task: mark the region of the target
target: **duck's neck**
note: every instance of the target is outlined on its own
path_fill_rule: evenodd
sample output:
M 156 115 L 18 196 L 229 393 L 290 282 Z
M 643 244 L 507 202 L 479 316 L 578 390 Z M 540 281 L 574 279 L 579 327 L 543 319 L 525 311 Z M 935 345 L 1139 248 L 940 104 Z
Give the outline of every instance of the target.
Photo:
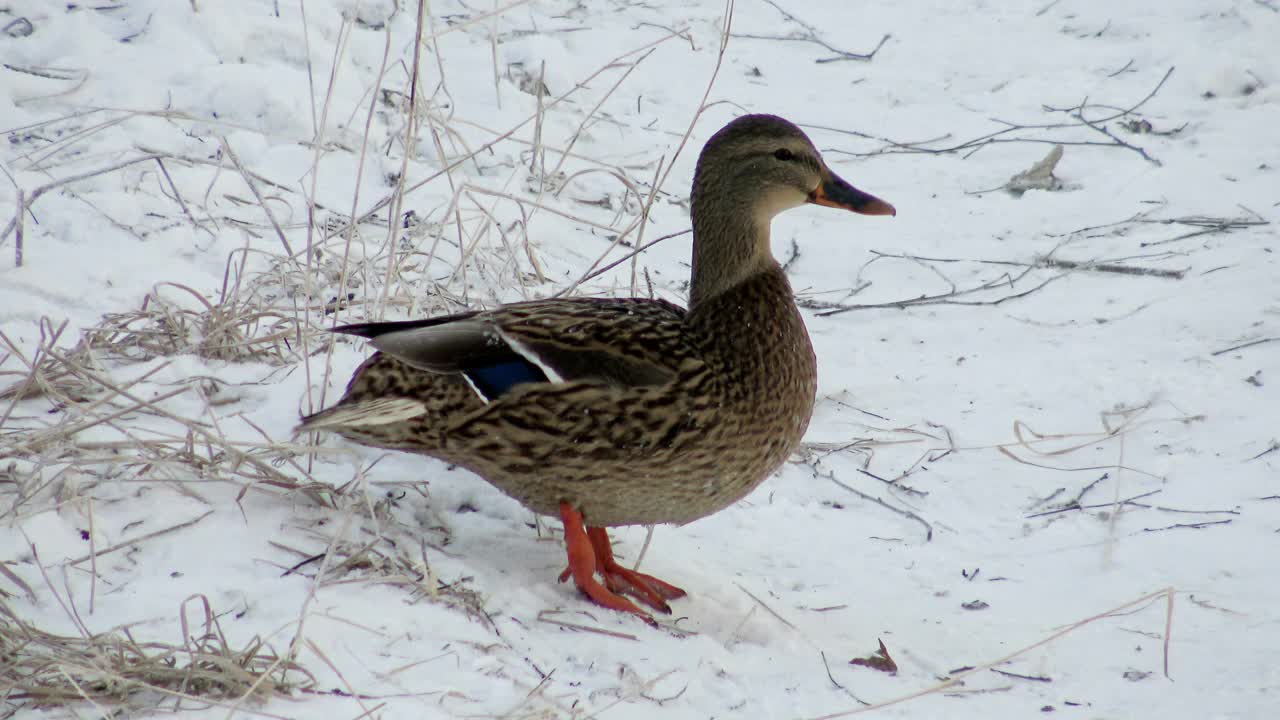
M 689 304 L 690 311 L 696 309 L 699 304 L 730 290 L 757 274 L 778 267 L 770 251 L 770 218 L 765 218 L 745 207 L 729 207 L 728 213 L 724 204 L 713 204 L 720 212 L 709 214 L 705 212 L 695 196 L 693 207 L 693 249 Z

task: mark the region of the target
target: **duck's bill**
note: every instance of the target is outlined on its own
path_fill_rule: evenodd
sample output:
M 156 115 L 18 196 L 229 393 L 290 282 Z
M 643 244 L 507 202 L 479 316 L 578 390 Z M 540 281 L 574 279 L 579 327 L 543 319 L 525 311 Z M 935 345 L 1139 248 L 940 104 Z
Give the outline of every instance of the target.
M 815 204 L 848 210 L 862 214 L 873 215 L 896 215 L 896 209 L 889 203 L 856 188 L 837 176 L 832 174 L 809 194 L 808 201 Z

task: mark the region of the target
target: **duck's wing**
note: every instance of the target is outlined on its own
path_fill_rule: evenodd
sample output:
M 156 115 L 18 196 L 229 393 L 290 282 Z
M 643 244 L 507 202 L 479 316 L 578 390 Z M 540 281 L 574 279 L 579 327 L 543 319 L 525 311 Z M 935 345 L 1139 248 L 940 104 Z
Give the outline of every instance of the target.
M 413 321 L 340 326 L 335 331 L 367 337 L 377 349 L 413 367 L 436 373 L 462 375 L 486 403 L 524 383 L 597 382 L 620 387 L 658 385 L 671 381 L 680 363 L 696 358 L 684 326 L 684 309 L 661 300 L 576 298 L 512 304 L 494 310 Z

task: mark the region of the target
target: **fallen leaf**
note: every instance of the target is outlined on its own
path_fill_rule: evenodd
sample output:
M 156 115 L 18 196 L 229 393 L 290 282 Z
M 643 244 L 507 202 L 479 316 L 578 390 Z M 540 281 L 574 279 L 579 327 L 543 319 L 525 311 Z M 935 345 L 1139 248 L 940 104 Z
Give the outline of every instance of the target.
M 898 667 L 895 662 L 889 655 L 883 640 L 879 640 L 879 650 L 864 658 L 855 658 L 849 661 L 849 664 L 868 667 L 875 670 L 892 674 L 896 674 Z

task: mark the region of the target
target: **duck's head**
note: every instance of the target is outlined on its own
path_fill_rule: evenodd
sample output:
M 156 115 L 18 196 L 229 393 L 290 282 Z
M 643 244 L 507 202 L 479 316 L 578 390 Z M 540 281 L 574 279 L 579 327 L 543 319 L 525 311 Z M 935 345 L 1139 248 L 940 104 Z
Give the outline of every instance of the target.
M 693 195 L 694 215 L 711 203 L 740 212 L 748 212 L 756 222 L 765 226 L 778 212 L 807 203 L 839 208 L 870 215 L 896 215 L 892 205 L 854 187 L 832 172 L 805 133 L 792 123 L 777 116 L 756 114 L 739 117 L 717 132 L 706 144 L 700 156 L 695 174 Z
M 691 307 L 776 264 L 770 252 L 770 224 L 779 211 L 810 203 L 871 215 L 896 215 L 892 205 L 850 185 L 828 167 L 808 137 L 792 123 L 773 115 L 749 115 L 737 118 L 716 133 L 705 145 L 695 170 L 691 207 L 694 235 L 690 299 Z

